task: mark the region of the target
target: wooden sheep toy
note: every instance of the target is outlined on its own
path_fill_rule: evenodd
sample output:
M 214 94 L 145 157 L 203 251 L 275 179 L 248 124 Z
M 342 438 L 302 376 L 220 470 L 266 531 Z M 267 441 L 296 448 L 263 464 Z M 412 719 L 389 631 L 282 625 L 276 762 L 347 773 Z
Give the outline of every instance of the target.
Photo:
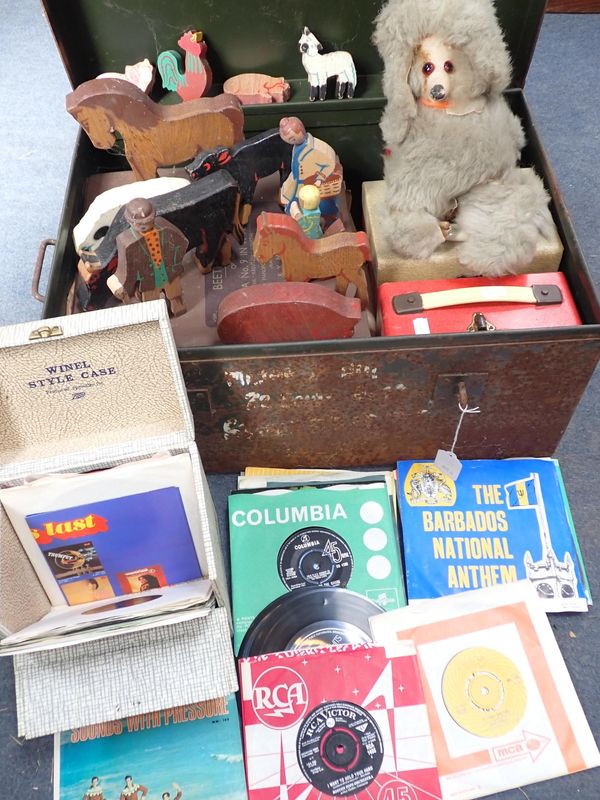
M 299 48 L 302 55 L 302 63 L 307 75 L 310 87 L 308 100 L 313 101 L 318 98 L 325 101 L 327 93 L 327 79 L 336 75 L 336 99 L 341 99 L 345 94 L 348 99 L 353 97 L 356 84 L 356 70 L 351 54 L 346 51 L 337 51 L 321 55 L 322 45 L 306 26 L 304 27 L 302 35 L 299 40 Z

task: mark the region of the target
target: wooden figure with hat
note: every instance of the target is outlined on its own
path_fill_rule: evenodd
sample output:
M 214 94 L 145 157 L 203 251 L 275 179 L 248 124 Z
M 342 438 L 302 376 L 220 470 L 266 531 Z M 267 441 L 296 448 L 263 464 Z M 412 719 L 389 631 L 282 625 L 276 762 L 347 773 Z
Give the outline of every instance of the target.
M 137 198 L 130 201 L 125 208 L 125 217 L 130 226 L 117 236 L 118 264 L 115 272 L 106 283 L 116 297 L 126 303 L 136 296 L 142 301 L 157 300 L 164 292 L 172 316 L 176 317 L 185 313 L 187 309 L 183 301 L 181 277 L 183 273 L 183 258 L 188 248 L 189 241 L 178 228 L 163 217 L 157 216 L 152 202 L 144 198 Z

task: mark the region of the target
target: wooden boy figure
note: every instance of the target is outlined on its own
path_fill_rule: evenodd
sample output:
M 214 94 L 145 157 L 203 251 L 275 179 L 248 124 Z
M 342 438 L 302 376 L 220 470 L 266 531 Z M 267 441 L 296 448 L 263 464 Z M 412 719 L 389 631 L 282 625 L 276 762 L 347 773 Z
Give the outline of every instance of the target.
M 302 185 L 298 191 L 297 200 L 291 203 L 290 214 L 299 224 L 305 235 L 309 238 L 314 239 L 319 239 L 324 235 L 321 227 L 320 194 L 318 187 L 311 185 Z
M 118 265 L 114 274 L 108 279 L 107 284 L 115 296 L 125 302 L 139 292 L 142 301 L 159 299 L 163 291 L 169 305 L 171 314 L 176 318 L 187 311 L 183 301 L 181 276 L 184 270 L 182 262 L 188 247 L 189 241 L 178 228 L 163 217 L 157 217 L 151 201 L 141 198 L 130 200 L 125 209 L 125 218 L 131 227 L 117 236 Z
M 342 167 L 334 150 L 325 142 L 308 133 L 300 119 L 296 117 L 287 117 L 280 120 L 279 130 L 281 138 L 286 142 L 293 145 L 290 174 L 281 186 L 280 201 L 287 214 L 291 212 L 299 190 L 304 185 L 313 185 L 318 187 L 321 195 L 320 211 L 326 225 L 339 217 L 339 210 L 336 198 L 341 192 L 343 173 Z

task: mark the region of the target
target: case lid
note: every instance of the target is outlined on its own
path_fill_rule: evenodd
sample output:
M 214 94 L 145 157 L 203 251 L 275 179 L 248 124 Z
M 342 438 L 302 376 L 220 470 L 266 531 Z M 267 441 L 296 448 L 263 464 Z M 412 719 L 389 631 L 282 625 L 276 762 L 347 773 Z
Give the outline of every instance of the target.
M 221 0 L 217 3 L 206 0 L 184 0 L 174 3 L 163 0 L 144 0 L 142 13 L 138 2 L 123 0 L 118 3 L 102 3 L 97 0 L 42 0 L 69 77 L 74 86 L 107 71 L 122 72 L 125 66 L 146 58 L 155 64 L 157 54 L 164 50 L 178 50 L 177 40 L 184 31 L 194 28 L 203 30 L 208 46 L 207 59 L 211 65 L 216 85 L 228 77 L 244 72 L 256 72 L 285 77 L 291 84 L 294 98 L 294 80 L 302 83 L 302 100 L 306 100 L 306 78 L 298 48 L 298 40 L 305 24 L 313 31 L 327 52 L 338 49 L 349 50 L 353 56 L 359 74 L 373 79 L 358 84 L 356 100 L 369 96 L 382 98 L 380 77 L 383 65 L 371 40 L 374 20 L 382 4 L 382 0 L 360 0 L 341 13 L 339 4 L 308 0 L 293 5 L 287 0 L 271 0 L 267 6 L 251 0 L 243 5 L 237 0 Z M 523 87 L 544 12 L 545 0 L 496 0 L 497 13 L 512 57 L 514 86 Z M 328 100 L 327 107 L 349 107 L 349 101 Z
M 161 300 L 99 311 L 0 328 L 0 428 L 2 432 L 0 443 L 0 482 L 5 485 L 17 482 L 27 475 L 68 470 L 83 466 L 92 458 L 96 462 L 135 453 L 140 444 L 158 451 L 171 446 L 183 446 L 194 439 L 194 426 L 165 304 Z

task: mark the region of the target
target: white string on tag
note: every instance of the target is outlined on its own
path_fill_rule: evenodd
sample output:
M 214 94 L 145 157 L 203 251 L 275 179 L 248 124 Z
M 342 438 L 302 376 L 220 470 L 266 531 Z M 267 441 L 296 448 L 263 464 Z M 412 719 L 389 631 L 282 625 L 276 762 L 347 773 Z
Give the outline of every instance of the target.
M 463 406 L 459 400 L 458 407 L 461 413 L 457 425 L 452 445 L 450 451 L 438 450 L 436 456 L 434 464 L 438 467 L 448 476 L 453 480 L 457 479 L 462 469 L 462 465 L 454 451 L 456 445 L 463 420 L 466 414 L 475 414 L 480 413 L 479 407 L 469 408 L 468 402 Z
M 461 413 L 457 426 L 453 442 L 449 452 L 453 453 L 457 442 L 460 430 L 465 414 L 471 414 L 480 413 L 480 407 L 475 407 L 470 409 L 468 405 L 464 406 L 459 402 L 458 407 Z

